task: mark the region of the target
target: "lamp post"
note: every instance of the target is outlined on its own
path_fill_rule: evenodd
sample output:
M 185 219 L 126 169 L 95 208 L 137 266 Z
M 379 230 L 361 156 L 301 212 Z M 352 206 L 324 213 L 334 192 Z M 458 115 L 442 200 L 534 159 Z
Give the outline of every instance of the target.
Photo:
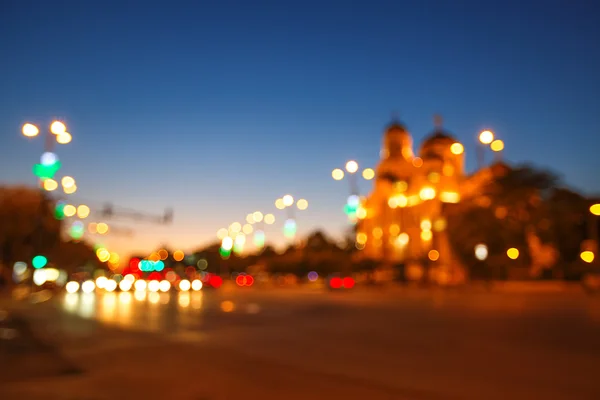
M 502 157 L 502 152 L 505 146 L 503 141 L 499 139 L 495 138 L 495 134 L 489 130 L 485 130 L 479 133 L 477 149 L 478 165 L 479 170 L 484 166 L 485 160 L 485 156 L 484 152 L 487 146 L 495 153 L 495 157 L 496 161 L 501 161 Z
M 300 199 L 296 201 L 292 195 L 287 194 L 282 197 L 276 200 L 275 204 L 278 209 L 287 211 L 287 218 L 284 224 L 284 235 L 289 239 L 294 239 L 297 230 L 296 217 L 296 208 L 301 211 L 308 209 L 308 201 L 305 199 Z M 293 207 L 295 203 L 296 207 Z
M 479 169 L 483 168 L 485 161 L 485 154 L 484 152 L 486 147 L 490 145 L 494 140 L 494 132 L 487 130 L 483 130 L 478 136 L 477 150 L 478 168 Z
M 360 204 L 360 197 L 359 199 L 360 191 L 358 185 L 358 179 L 356 174 L 359 170 L 359 166 L 357 162 L 352 159 L 345 164 L 345 169 L 348 175 L 350 194 L 344 209 L 349 219 L 352 223 L 356 222 L 356 214 L 358 207 Z M 344 179 L 345 175 L 344 170 L 337 168 L 332 171 L 332 178 L 337 181 Z M 375 174 L 374 170 L 370 168 L 367 168 L 362 171 L 362 177 L 366 180 L 371 180 L 374 178 Z
M 72 141 L 71 134 L 67 132 L 65 124 L 59 121 L 53 121 L 46 132 L 45 141 L 44 152 L 40 158 L 40 163 L 34 165 L 33 172 L 38 179 L 38 183 L 41 190 L 40 210 L 38 223 L 39 239 L 38 247 L 42 247 L 43 230 L 40 228 L 43 224 L 43 210 L 45 193 L 43 192 L 56 190 L 59 184 L 53 179 L 61 166 L 57 156 L 53 152 L 55 143 L 62 144 L 66 144 Z M 40 133 L 39 127 L 31 123 L 25 123 L 22 127 L 21 131 L 23 135 L 28 138 L 37 137 Z M 36 255 L 33 260 L 46 259 L 44 256 Z M 32 291 L 34 287 L 35 283 L 32 279 Z M 75 185 L 73 179 L 73 187 Z
M 253 239 L 256 249 L 262 249 L 265 244 L 265 225 L 272 225 L 275 221 L 275 216 L 272 214 L 264 214 L 258 210 L 253 213 L 249 213 L 246 217 L 246 224 L 242 227 L 242 231 L 247 235 L 254 233 Z
M 53 178 L 60 168 L 61 164 L 53 150 L 56 143 L 61 144 L 67 144 L 71 142 L 72 138 L 71 134 L 67 132 L 65 124 L 59 121 L 55 121 L 50 124 L 48 131 L 46 131 L 44 152 L 40 159 L 40 163 L 35 165 L 33 169 L 34 174 L 38 177 L 41 188 L 46 191 L 53 191 L 58 187 L 58 183 Z M 30 138 L 37 137 L 40 133 L 39 129 L 36 125 L 29 123 L 25 123 L 22 128 L 22 134 L 26 137 Z M 76 187 L 73 178 L 65 177 L 67 185 L 63 184 L 64 189 L 68 186 L 72 189 Z
M 600 203 L 594 203 L 589 208 L 590 214 L 589 221 L 588 226 L 589 224 L 589 237 L 593 245 L 593 251 L 596 256 L 600 245 L 599 241 L 598 222 L 598 218 L 600 215 Z

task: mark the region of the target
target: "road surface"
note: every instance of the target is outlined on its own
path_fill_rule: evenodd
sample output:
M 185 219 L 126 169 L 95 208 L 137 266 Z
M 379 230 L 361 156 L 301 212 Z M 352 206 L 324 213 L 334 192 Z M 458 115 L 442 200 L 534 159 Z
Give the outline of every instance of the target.
M 22 351 L 32 360 L 8 373 L 4 362 L 4 380 L 0 379 L 0 399 L 67 399 L 174 398 L 203 400 L 224 399 L 529 399 L 600 399 L 600 298 L 574 293 L 491 293 L 472 291 L 366 290 L 344 293 L 325 293 L 307 290 L 280 290 L 228 289 L 210 292 L 154 294 L 117 293 L 60 295 L 49 301 L 12 313 L 27 320 L 38 338 L 53 345 L 51 350 Z

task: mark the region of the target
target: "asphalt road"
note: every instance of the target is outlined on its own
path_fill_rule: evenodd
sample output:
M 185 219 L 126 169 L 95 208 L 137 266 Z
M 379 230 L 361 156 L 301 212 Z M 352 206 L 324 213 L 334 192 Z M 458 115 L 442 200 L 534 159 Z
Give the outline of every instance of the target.
M 323 293 L 307 290 L 256 290 L 229 289 L 211 292 L 156 294 L 115 293 L 62 295 L 54 299 L 13 313 L 28 320 L 42 342 L 52 344 L 56 351 L 39 357 L 39 352 L 29 351 L 34 360 L 27 365 L 50 365 L 31 375 L 29 370 L 13 371 L 10 379 L 0 380 L 0 398 L 36 399 L 172 398 L 193 399 L 488 399 L 599 399 L 600 395 L 600 298 L 575 293 L 533 294 L 407 290 L 366 290 L 344 293 Z M 61 362 L 50 363 L 59 353 Z

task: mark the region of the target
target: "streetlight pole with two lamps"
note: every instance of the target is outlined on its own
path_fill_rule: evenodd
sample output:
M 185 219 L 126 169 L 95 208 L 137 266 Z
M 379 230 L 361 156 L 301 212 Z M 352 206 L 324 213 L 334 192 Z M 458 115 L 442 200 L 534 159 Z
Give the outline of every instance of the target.
M 495 134 L 489 130 L 485 130 L 479 133 L 477 147 L 478 167 L 479 169 L 483 168 L 485 161 L 485 155 L 484 150 L 489 146 L 492 151 L 496 154 L 496 160 L 499 161 L 501 160 L 501 153 L 504 149 L 504 141 L 495 138 Z
M 277 199 L 275 203 L 276 207 L 281 210 L 287 210 L 287 218 L 284 224 L 284 235 L 289 239 L 294 239 L 297 229 L 295 208 L 294 203 L 298 209 L 298 210 L 302 211 L 308 209 L 308 201 L 305 199 L 300 199 L 296 201 L 291 194 L 287 194 L 282 197 Z
M 345 207 L 345 212 L 352 223 L 356 223 L 356 213 L 360 203 L 360 191 L 358 186 L 358 182 L 356 174 L 359 170 L 359 166 L 357 162 L 353 160 L 351 160 L 346 163 L 345 168 L 348 175 L 348 179 L 350 186 L 350 195 L 347 200 L 347 203 Z M 339 181 L 343 179 L 345 175 L 344 170 L 337 168 L 332 171 L 332 178 L 337 181 Z M 374 178 L 375 174 L 374 170 L 370 168 L 367 168 L 362 171 L 362 177 L 366 180 L 371 180 Z

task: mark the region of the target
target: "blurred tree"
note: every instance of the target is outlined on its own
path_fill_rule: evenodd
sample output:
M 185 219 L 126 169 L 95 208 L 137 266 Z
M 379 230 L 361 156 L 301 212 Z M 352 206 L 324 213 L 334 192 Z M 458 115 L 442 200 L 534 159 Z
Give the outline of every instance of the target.
M 531 233 L 545 242 L 555 243 L 555 237 L 550 229 L 551 225 L 550 199 L 557 190 L 559 178 L 551 172 L 535 168 L 529 165 L 523 165 L 512 168 L 502 165 L 496 165 L 493 180 L 481 188 L 480 195 L 456 205 L 446 207 L 451 243 L 461 261 L 471 269 L 471 276 L 478 277 L 491 276 L 499 278 L 507 275 L 506 267 L 509 263 L 506 254 L 508 248 L 515 247 L 520 250 L 520 258 L 509 265 L 527 267 L 532 263 L 527 234 Z M 478 243 L 486 244 L 489 252 L 488 258 L 484 263 L 475 258 L 474 249 Z
M 11 267 L 16 261 L 30 262 L 33 257 L 38 254 L 48 255 L 59 244 L 62 222 L 54 218 L 55 203 L 40 190 L 34 188 L 19 186 L 12 187 L 6 186 L 0 186 L 0 263 L 6 267 L 2 269 L 2 275 L 10 281 Z
M 81 241 L 61 241 L 49 251 L 49 259 L 51 264 L 58 268 L 65 270 L 70 274 L 79 271 L 83 266 L 90 265 L 96 268 L 101 268 L 106 266 L 98 260 L 93 247 L 86 243 Z

